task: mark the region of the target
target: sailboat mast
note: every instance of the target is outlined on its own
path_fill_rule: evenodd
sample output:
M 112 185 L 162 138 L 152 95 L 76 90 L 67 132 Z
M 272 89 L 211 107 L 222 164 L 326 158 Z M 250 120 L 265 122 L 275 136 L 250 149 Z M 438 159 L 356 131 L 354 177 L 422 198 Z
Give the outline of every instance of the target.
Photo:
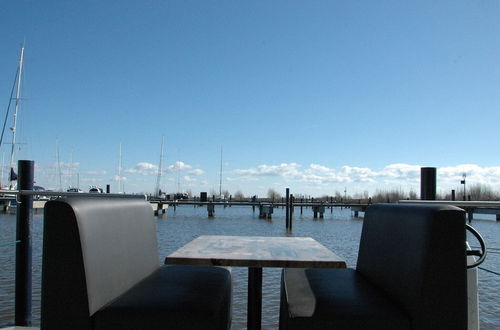
M 222 161 L 223 150 L 221 145 L 221 149 L 220 166 L 220 175 L 219 192 L 219 198 L 222 198 L 222 169 L 223 171 L 222 164 L 223 166 Z
M 164 138 L 162 135 L 161 149 L 160 154 L 160 158 L 158 170 L 156 183 L 154 195 L 159 196 L 160 196 L 159 189 L 160 191 L 160 183 L 162 171 L 163 154 Z
M 118 173 L 118 188 L 119 192 L 123 192 L 122 188 L 121 187 L 121 178 L 122 160 L 122 144 L 120 141 L 119 148 L 119 156 Z
M 3 190 L 4 174 L 4 166 L 5 156 L 5 152 L 3 152 L 2 155 L 1 171 L 0 180 L 0 188 L 1 186 Z
M 19 62 L 19 67 L 18 72 L 16 92 L 15 103 L 15 108 L 13 124 L 11 128 L 12 132 L 12 141 L 10 159 L 10 168 L 9 181 L 9 185 L 12 190 L 13 187 L 13 183 L 12 185 L 13 180 L 14 158 L 15 147 L 16 141 L 16 137 L 17 117 L 19 109 L 21 94 L 21 85 L 23 65 L 24 51 L 25 47 L 24 44 L 21 47 Z
M 59 184 L 59 191 L 61 191 L 63 190 L 62 185 L 62 176 L 60 158 L 59 147 L 59 143 L 57 138 L 56 141 L 56 157 L 58 174 Z

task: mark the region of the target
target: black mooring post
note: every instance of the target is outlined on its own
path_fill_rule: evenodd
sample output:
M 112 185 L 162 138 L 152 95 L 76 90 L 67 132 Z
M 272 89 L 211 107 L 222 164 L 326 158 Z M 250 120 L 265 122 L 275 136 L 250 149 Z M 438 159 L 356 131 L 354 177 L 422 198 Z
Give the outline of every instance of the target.
M 289 229 L 291 232 L 292 228 L 293 219 L 294 207 L 294 198 L 293 194 L 290 195 L 289 204 Z
M 31 326 L 32 320 L 32 246 L 31 233 L 33 209 L 33 197 L 28 195 L 18 195 L 18 200 L 16 220 L 16 241 L 20 242 L 16 245 L 16 264 L 15 287 L 15 326 Z M 24 160 L 18 160 L 18 190 L 33 190 L 34 178 L 34 161 Z
M 420 200 L 436 200 L 436 168 L 432 167 L 421 167 L 421 185 Z
M 289 201 L 289 188 L 286 188 L 286 203 L 285 201 L 286 207 L 286 229 L 289 229 L 289 220 L 290 216 Z

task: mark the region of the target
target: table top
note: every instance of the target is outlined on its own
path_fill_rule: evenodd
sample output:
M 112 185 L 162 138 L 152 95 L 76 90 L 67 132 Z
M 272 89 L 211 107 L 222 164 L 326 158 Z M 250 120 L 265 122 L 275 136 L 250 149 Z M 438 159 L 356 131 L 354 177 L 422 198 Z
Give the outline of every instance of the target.
M 200 236 L 168 256 L 165 261 L 167 264 L 192 265 L 230 266 L 257 267 L 332 268 L 345 268 L 346 264 L 344 260 L 315 240 L 309 237 L 265 237 L 243 236 Z

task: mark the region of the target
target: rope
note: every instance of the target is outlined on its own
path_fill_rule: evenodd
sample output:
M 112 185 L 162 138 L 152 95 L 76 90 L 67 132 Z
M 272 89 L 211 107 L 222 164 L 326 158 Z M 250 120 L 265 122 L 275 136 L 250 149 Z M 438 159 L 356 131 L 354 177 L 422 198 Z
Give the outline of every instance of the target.
M 477 267 L 480 269 L 487 272 L 500 276 L 500 273 L 486 269 L 482 267 Z
M 500 251 L 500 248 L 497 248 L 487 247 L 487 251 L 488 250 Z M 472 248 L 479 248 L 479 246 L 472 246 Z
M 5 118 L 3 125 L 2 131 L 0 137 L 0 147 L 1 147 L 3 140 L 5 129 L 7 122 L 14 93 L 14 90 L 16 85 L 16 81 L 18 77 L 19 72 L 19 68 L 18 66 L 16 73 L 13 86 L 12 87 L 12 88 L 9 101 Z
M 22 241 L 18 240 L 17 241 L 6 243 L 0 244 L 0 247 L 12 245 L 14 245 L 21 242 Z

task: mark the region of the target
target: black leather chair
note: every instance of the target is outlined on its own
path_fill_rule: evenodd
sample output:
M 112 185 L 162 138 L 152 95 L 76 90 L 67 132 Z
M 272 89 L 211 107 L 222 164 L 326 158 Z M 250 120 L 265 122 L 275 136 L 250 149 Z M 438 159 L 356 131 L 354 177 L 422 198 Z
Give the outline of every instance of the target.
M 229 329 L 231 322 L 231 274 L 227 269 L 218 267 L 173 266 L 160 266 L 156 236 L 156 226 L 152 208 L 148 202 L 137 199 L 83 198 L 49 201 L 45 206 L 42 275 L 41 329 Z
M 356 269 L 285 269 L 282 275 L 280 329 L 467 329 L 467 290 L 465 236 L 465 214 L 463 210 L 449 206 L 424 206 L 377 204 L 369 207 L 366 211 L 362 232 Z

